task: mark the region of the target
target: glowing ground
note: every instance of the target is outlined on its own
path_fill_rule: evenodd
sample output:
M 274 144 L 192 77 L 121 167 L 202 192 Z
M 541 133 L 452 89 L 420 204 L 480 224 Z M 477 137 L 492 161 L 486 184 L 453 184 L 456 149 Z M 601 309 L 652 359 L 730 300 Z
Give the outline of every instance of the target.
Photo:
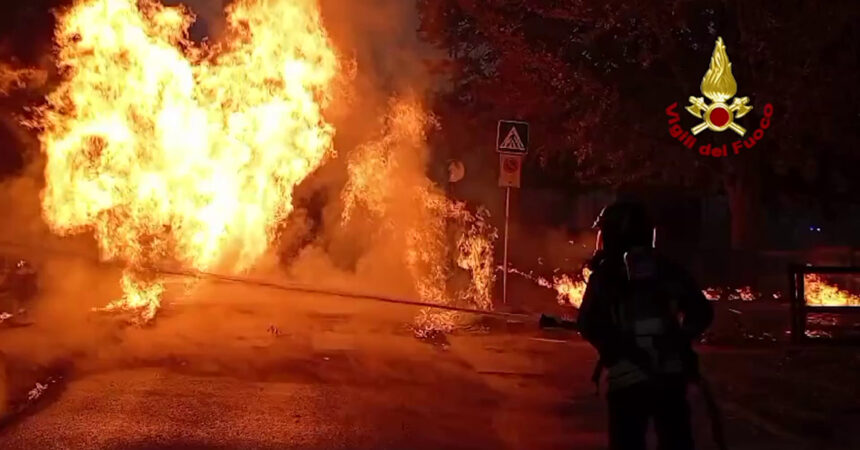
M 95 316 L 89 325 L 90 338 L 104 344 L 89 349 L 84 338 L 47 347 L 35 333 L 46 334 L 41 325 L 0 330 L 0 347 L 5 355 L 10 377 L 29 360 L 48 366 L 62 360 L 69 369 L 64 380 L 49 387 L 44 396 L 0 428 L 0 448 L 373 448 L 446 448 L 603 449 L 605 407 L 588 380 L 595 355 L 579 338 L 557 332 L 542 332 L 529 325 L 488 322 L 432 342 L 416 340 L 408 326 L 416 311 L 412 308 L 305 295 L 283 298 L 283 294 L 235 286 L 212 286 L 204 301 L 167 306 L 153 328 L 122 327 L 110 316 Z M 855 349 L 839 349 L 844 374 L 832 369 L 824 352 L 787 353 L 773 348 L 748 349 L 705 347 L 704 364 L 724 404 L 729 441 L 733 449 L 848 448 L 859 441 L 839 425 L 856 416 L 857 385 L 822 381 L 824 377 L 850 379 L 860 363 Z M 696 425 L 702 448 L 710 448 L 708 423 L 698 395 L 693 395 Z M 37 382 L 18 379 L 16 385 L 32 387 Z M 800 441 L 798 430 L 808 437 Z

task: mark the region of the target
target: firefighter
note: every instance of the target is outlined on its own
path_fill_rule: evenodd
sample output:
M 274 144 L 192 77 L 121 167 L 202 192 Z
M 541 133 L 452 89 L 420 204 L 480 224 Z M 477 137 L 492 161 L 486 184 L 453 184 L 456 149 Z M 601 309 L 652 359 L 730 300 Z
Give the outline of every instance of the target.
M 698 379 L 698 361 L 691 345 L 710 324 L 713 318 L 713 309 L 688 272 L 678 265 L 657 254 L 653 248 L 653 223 L 643 206 L 634 202 L 620 201 L 603 208 L 594 225 L 598 231 L 595 255 L 590 263 L 592 271 L 580 310 L 578 321 L 581 334 L 600 354 L 595 381 L 599 382 L 601 372 L 605 371 L 608 384 L 609 440 L 611 450 L 637 450 L 646 448 L 646 434 L 649 422 L 653 418 L 659 450 L 685 450 L 693 448 L 690 411 L 687 399 L 687 384 Z

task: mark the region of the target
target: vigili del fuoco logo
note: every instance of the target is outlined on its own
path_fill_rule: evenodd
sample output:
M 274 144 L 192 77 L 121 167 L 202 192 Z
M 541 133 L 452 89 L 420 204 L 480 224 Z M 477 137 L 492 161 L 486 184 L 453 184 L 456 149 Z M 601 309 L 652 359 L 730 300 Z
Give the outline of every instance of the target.
M 769 103 L 763 106 L 763 116 L 759 122 L 759 127 L 748 136 L 746 130 L 738 120 L 747 115 L 754 107 L 750 102 L 748 97 L 735 97 L 737 90 L 737 84 L 731 72 L 731 64 L 728 58 L 721 36 L 717 41 L 710 61 L 710 65 L 701 83 L 701 94 L 711 102 L 706 102 L 703 97 L 689 96 L 690 104 L 685 108 L 687 112 L 702 121 L 688 131 L 679 126 L 680 117 L 677 111 L 677 101 L 666 108 L 670 135 L 691 150 L 697 146 L 697 139 L 703 131 L 708 130 L 715 132 L 732 131 L 742 138 L 729 144 L 713 145 L 709 142 L 703 142 L 698 147 L 699 154 L 706 156 L 724 157 L 730 154 L 737 155 L 744 149 L 751 149 L 764 137 L 764 131 L 770 127 L 770 119 L 773 114 L 773 106 Z

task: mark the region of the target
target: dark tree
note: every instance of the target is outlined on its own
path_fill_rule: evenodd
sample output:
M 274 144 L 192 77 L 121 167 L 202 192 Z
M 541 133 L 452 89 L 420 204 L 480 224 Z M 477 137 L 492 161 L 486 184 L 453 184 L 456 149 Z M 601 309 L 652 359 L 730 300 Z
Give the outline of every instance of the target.
M 856 124 L 860 110 L 857 85 L 860 8 L 852 1 L 829 1 L 826 7 L 815 1 L 747 2 L 742 1 L 582 0 L 557 1 L 421 0 L 423 37 L 448 51 L 452 88 L 440 96 L 435 109 L 442 121 L 447 147 L 466 151 L 492 143 L 492 124 L 499 118 L 516 116 L 532 122 L 533 153 L 526 166 L 541 175 L 533 178 L 555 185 L 681 186 L 706 192 L 723 192 L 728 196 L 732 218 L 732 238 L 735 248 L 755 246 L 763 194 L 779 180 L 789 180 L 800 192 L 820 198 L 836 198 L 855 189 L 849 168 L 856 167 L 858 135 Z M 688 96 L 697 95 L 718 35 L 725 40 L 740 96 L 749 96 L 755 108 L 743 121 L 749 132 L 756 128 L 765 102 L 775 105 L 774 121 L 759 145 L 737 157 L 705 158 L 693 150 L 686 150 L 668 136 L 664 108 L 676 100 L 686 120 L 695 120 L 682 110 Z M 719 144 L 737 140 L 730 132 L 708 136 Z

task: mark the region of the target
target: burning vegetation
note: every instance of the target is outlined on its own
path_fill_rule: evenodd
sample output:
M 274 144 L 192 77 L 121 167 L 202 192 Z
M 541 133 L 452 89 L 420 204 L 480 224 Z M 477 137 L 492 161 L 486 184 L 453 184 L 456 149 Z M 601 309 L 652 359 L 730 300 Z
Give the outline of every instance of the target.
M 348 163 L 349 180 L 342 193 L 344 208 L 340 219 L 345 226 L 355 221 L 370 220 L 378 225 L 371 233 L 371 239 L 388 241 L 390 247 L 402 249 L 402 255 L 394 258 L 404 261 L 420 299 L 425 302 L 440 304 L 457 304 L 492 310 L 493 263 L 493 244 L 498 232 L 487 221 L 489 214 L 484 208 L 471 213 L 464 203 L 449 200 L 440 189 L 425 177 L 416 178 L 426 164 L 425 138 L 424 131 L 435 124 L 415 100 L 402 99 L 391 103 L 389 115 L 382 122 L 383 136 L 378 140 L 367 143 L 351 154 Z M 451 327 L 456 314 L 423 312 L 419 320 L 423 330 L 443 330 Z M 458 273 L 466 273 L 465 283 L 457 279 Z

